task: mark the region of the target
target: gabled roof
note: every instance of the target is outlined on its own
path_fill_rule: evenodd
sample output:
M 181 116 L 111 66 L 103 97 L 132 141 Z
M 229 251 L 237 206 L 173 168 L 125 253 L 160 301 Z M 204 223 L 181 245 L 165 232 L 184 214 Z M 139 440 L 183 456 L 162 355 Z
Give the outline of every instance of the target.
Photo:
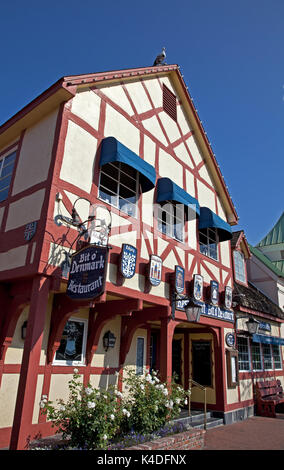
M 19 133 L 26 128 L 35 124 L 38 120 L 61 104 L 71 99 L 75 95 L 77 90 L 90 87 L 95 84 L 113 83 L 131 80 L 136 77 L 154 77 L 166 75 L 170 77 L 180 97 L 183 106 L 188 114 L 195 135 L 201 148 L 202 153 L 223 203 L 229 223 L 235 226 L 238 222 L 238 216 L 216 159 L 207 136 L 181 74 L 179 66 L 175 65 L 152 66 L 148 67 L 111 71 L 69 76 L 63 77 L 0 127 L 0 147 L 6 145 L 14 138 L 18 137 Z
M 251 256 L 250 249 L 249 245 L 247 241 L 243 230 L 238 231 L 234 232 L 233 231 L 233 236 L 231 242 L 231 248 L 234 249 L 242 249 L 242 252 L 243 250 L 246 258 L 252 257 Z
M 284 211 L 275 225 L 270 231 L 256 246 L 264 246 L 273 245 L 277 244 L 284 243 Z
M 284 277 L 284 272 L 278 268 L 275 264 L 256 247 L 249 245 L 250 250 L 252 254 L 256 256 L 261 262 L 265 264 L 266 268 L 267 267 L 275 274 L 279 277 Z

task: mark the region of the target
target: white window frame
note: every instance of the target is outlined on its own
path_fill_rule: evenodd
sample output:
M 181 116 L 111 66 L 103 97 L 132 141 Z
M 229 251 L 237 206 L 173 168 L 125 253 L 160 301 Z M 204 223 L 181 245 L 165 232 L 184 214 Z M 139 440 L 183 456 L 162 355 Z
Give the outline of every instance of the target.
M 247 337 L 242 336 L 238 336 L 237 338 L 238 352 L 238 363 L 239 371 L 242 372 L 250 372 L 251 370 L 251 355 L 249 342 Z M 242 353 L 242 351 L 240 351 L 240 339 L 245 340 L 247 340 L 246 341 L 248 360 L 244 361 L 241 362 L 246 363 L 247 363 L 249 367 L 250 368 L 246 369 L 241 368 L 240 362 L 240 358 Z
M 217 228 L 211 228 L 207 227 L 209 228 L 199 230 L 199 247 L 200 253 L 207 257 L 216 261 L 220 260 L 219 259 L 218 249 L 219 239 L 218 232 Z M 211 251 L 210 245 L 216 245 L 216 257 L 211 255 L 210 251 Z M 200 235 L 206 237 L 207 241 L 206 243 L 201 242 L 200 239 Z M 213 232 L 214 234 L 214 240 L 212 237 Z M 210 243 L 210 241 L 212 242 L 214 243 Z
M 262 343 L 262 347 L 263 361 L 263 370 L 265 371 L 269 370 L 273 370 L 274 368 L 274 364 L 273 360 L 271 344 Z M 264 348 L 267 347 L 268 347 L 270 352 L 271 366 L 272 367 L 266 368 L 265 365 L 265 361 Z
M 184 205 L 170 201 L 166 201 L 157 206 L 157 217 L 158 231 L 171 238 L 181 243 L 184 243 L 184 227 L 185 223 L 184 214 Z M 177 237 L 176 234 L 177 233 L 175 228 L 179 223 L 181 226 L 181 238 Z
M 72 317 L 67 320 L 67 321 L 64 327 L 64 329 L 68 321 L 79 322 L 84 324 L 83 338 L 82 345 L 82 351 L 81 353 L 82 357 L 81 361 L 56 359 L 56 353 L 55 353 L 53 361 L 53 365 L 74 366 L 81 366 L 85 365 L 86 355 L 87 334 L 88 328 L 88 320 L 86 319 L 76 317 Z
M 276 344 L 271 344 L 271 348 L 273 364 L 274 370 L 282 370 L 282 361 L 281 346 Z M 275 361 L 273 351 L 273 346 L 276 347 L 278 347 L 279 356 L 280 360 L 280 367 L 275 367 Z
M 235 279 L 240 282 L 245 283 L 247 283 L 244 254 L 238 250 L 234 250 L 234 263 Z
M 126 214 L 134 218 L 137 218 L 137 203 L 139 196 L 139 173 L 136 169 L 136 174 L 134 179 L 132 175 L 127 174 L 126 171 L 121 169 L 121 162 L 118 162 L 118 165 L 114 165 L 113 163 L 108 163 L 102 166 L 100 170 L 99 182 L 98 191 L 98 199 L 108 204 Z M 101 184 L 101 179 L 102 175 L 105 175 L 116 183 L 117 183 L 117 189 L 116 193 Z M 120 196 L 120 190 L 121 186 L 127 189 L 133 193 L 133 197 L 135 197 L 135 203 L 130 202 L 126 199 Z M 121 174 L 125 174 L 129 178 L 135 181 L 135 191 L 128 187 L 120 181 L 121 179 Z M 108 165 L 110 167 L 114 167 L 118 173 L 118 179 L 112 176 L 104 171 L 104 167 Z M 129 210 L 125 210 L 121 208 L 119 202 L 121 200 L 126 201 L 125 207 L 134 208 L 133 213 Z M 110 200 L 108 200 L 102 196 L 103 188 L 112 193 L 110 196 L 109 194 Z
M 251 363 L 253 371 L 263 371 L 264 369 L 263 354 L 262 347 L 261 343 L 256 342 L 252 342 L 250 343 L 251 351 Z M 259 347 L 260 354 L 260 358 L 261 368 L 254 368 L 253 359 L 253 349 L 252 351 L 253 345 L 258 345 Z
M 8 153 L 4 156 L 0 157 L 0 184 L 1 186 L 1 182 L 8 178 L 8 184 L 4 188 L 0 188 L 0 203 L 6 200 L 8 196 L 8 195 L 2 199 L 1 196 L 4 190 L 8 189 L 8 194 L 10 187 L 13 173 L 15 165 L 17 151 L 15 148 L 14 150 Z M 13 158 L 12 164 L 9 164 L 9 158 L 13 155 L 14 155 L 14 160 Z M 3 172 L 4 174 L 6 172 L 9 166 L 11 171 L 3 176 Z M 7 161 L 8 159 L 8 164 L 7 165 Z

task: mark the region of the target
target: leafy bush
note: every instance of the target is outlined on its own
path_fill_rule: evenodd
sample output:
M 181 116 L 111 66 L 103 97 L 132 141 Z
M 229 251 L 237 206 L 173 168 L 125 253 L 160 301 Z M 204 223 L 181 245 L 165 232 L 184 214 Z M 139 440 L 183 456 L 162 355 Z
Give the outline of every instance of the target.
M 69 383 L 69 397 L 66 403 L 61 399 L 57 401 L 57 407 L 45 398 L 41 402 L 42 412 L 47 415 L 48 419 L 52 421 L 53 425 L 57 427 L 57 432 L 62 433 L 63 439 L 69 438 L 70 446 L 88 449 L 105 448 L 108 441 L 117 433 L 122 416 L 121 405 L 117 398 L 117 392 L 113 386 L 106 390 L 99 390 L 90 386 L 84 387 L 80 381 L 80 376 L 75 372 L 72 379 Z
M 43 396 L 40 404 L 42 411 L 62 435 L 63 439 L 68 439 L 70 447 L 90 450 L 97 449 L 106 449 L 108 442 L 120 439 L 132 433 L 142 434 L 148 436 L 164 428 L 166 423 L 179 416 L 181 409 L 187 402 L 188 393 L 173 381 L 170 385 L 160 382 L 156 372 L 148 373 L 141 375 L 136 375 L 134 371 L 128 371 L 124 380 L 125 392 L 121 393 L 116 387 L 110 386 L 107 391 L 94 388 L 90 385 L 84 387 L 76 370 L 69 384 L 69 396 L 66 404 L 61 398 L 55 405 Z
M 174 381 L 169 385 L 165 383 L 161 383 L 155 371 L 150 374 L 146 372 L 144 375 L 136 375 L 134 371 L 128 371 L 127 376 L 124 380 L 127 390 L 127 395 L 124 401 L 124 405 L 130 412 L 130 416 L 126 419 L 124 418 L 121 424 L 121 428 L 125 432 L 132 430 L 146 434 L 150 434 L 157 430 L 162 428 L 167 422 L 179 416 L 182 407 L 186 403 L 187 397 L 187 393 L 178 385 Z

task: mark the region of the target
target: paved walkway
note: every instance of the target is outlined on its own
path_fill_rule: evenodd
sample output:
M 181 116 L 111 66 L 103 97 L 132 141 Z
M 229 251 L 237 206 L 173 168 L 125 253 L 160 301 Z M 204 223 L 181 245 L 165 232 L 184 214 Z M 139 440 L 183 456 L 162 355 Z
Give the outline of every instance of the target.
M 205 437 L 205 445 L 204 450 L 284 450 L 284 414 L 282 414 L 277 416 L 277 418 L 267 418 L 254 416 L 244 421 L 238 422 L 233 424 L 207 430 Z

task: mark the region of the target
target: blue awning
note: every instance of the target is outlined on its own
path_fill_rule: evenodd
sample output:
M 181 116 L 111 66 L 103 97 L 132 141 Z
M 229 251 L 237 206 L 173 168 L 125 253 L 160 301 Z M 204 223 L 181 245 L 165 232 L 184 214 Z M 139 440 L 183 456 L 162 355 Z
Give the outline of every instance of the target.
M 212 228 L 218 228 L 219 241 L 231 240 L 232 234 L 231 226 L 216 214 L 207 207 L 200 207 L 199 229 Z
M 165 177 L 163 178 L 159 178 L 157 184 L 157 202 L 160 203 L 166 201 L 174 201 L 180 203 L 193 210 L 199 215 L 200 211 L 200 207 L 198 201 L 184 190 L 173 182 L 170 178 Z
M 102 140 L 101 152 L 100 161 L 100 167 L 108 163 L 117 162 L 122 162 L 130 166 L 138 171 L 140 175 L 140 179 L 139 181 L 142 188 L 142 192 L 147 192 L 155 187 L 156 177 L 156 172 L 154 167 L 145 161 L 115 138 L 113 137 L 108 137 Z
M 284 338 L 269 336 L 257 334 L 253 334 L 252 338 L 253 342 L 269 344 L 282 345 L 284 345 Z

